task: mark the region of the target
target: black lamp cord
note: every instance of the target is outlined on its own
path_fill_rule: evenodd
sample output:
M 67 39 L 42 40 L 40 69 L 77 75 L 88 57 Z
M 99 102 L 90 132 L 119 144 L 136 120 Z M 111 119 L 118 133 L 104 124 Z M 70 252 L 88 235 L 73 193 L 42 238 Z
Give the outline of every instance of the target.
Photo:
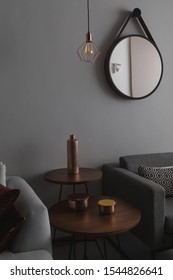
M 89 10 L 89 0 L 87 0 L 87 8 L 88 22 L 88 33 L 90 33 L 90 23 Z

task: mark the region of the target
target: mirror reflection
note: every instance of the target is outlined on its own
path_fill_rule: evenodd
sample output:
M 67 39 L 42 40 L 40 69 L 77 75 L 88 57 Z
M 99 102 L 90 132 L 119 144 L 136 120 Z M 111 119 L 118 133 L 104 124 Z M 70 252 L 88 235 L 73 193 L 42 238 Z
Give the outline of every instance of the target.
M 150 41 L 144 37 L 133 35 L 122 39 L 115 45 L 110 55 L 109 63 L 108 67 L 110 77 L 113 84 L 118 91 L 128 97 L 136 99 L 143 98 L 148 95 L 152 93 L 157 87 L 160 82 L 162 75 L 163 68 L 161 56 L 158 50 L 154 44 Z

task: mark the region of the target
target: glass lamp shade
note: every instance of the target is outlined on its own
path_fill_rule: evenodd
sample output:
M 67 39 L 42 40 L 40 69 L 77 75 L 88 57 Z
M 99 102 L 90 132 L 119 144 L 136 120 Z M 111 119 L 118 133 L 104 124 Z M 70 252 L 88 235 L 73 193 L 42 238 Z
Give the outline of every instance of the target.
M 88 32 L 86 35 L 86 41 L 77 49 L 77 53 L 81 61 L 88 62 L 95 62 L 98 57 L 100 54 L 100 52 L 92 41 L 92 34 Z

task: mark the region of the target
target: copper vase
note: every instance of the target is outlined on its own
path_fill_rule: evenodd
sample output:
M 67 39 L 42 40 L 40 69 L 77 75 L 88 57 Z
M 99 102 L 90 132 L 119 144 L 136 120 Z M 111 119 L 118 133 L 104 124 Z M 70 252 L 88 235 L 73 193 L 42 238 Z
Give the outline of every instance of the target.
M 76 139 L 74 134 L 72 135 L 70 135 L 70 139 L 67 140 L 67 162 L 68 174 L 72 174 L 74 175 L 79 173 L 79 168 L 78 151 L 78 139 Z

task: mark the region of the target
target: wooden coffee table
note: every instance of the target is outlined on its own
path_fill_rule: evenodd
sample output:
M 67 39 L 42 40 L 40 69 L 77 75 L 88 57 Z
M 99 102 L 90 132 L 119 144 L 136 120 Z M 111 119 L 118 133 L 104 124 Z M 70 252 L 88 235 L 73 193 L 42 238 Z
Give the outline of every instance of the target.
M 58 169 L 52 170 L 46 173 L 44 177 L 47 181 L 57 184 L 60 184 L 59 201 L 61 200 L 62 189 L 63 185 L 69 185 L 73 186 L 73 194 L 75 191 L 75 186 L 78 185 L 84 184 L 86 189 L 87 195 L 88 193 L 88 183 L 99 181 L 102 177 L 102 172 L 97 169 L 87 168 L 81 168 L 79 169 L 79 173 L 75 175 L 69 175 L 68 172 L 67 168 L 61 168 L 63 169 Z
M 95 238 L 121 234 L 133 228 L 139 223 L 141 218 L 141 214 L 140 210 L 133 205 L 126 202 L 122 200 L 115 198 L 116 204 L 115 209 L 115 213 L 110 215 L 100 215 L 97 202 L 101 198 L 93 197 L 94 198 L 89 198 L 88 207 L 85 211 L 81 212 L 77 212 L 69 208 L 67 200 L 62 201 L 52 206 L 49 211 L 50 223 L 54 228 L 71 234 L 75 237 L 83 236 L 85 241 L 89 237 L 95 237 Z M 86 257 L 86 251 L 85 254 Z

